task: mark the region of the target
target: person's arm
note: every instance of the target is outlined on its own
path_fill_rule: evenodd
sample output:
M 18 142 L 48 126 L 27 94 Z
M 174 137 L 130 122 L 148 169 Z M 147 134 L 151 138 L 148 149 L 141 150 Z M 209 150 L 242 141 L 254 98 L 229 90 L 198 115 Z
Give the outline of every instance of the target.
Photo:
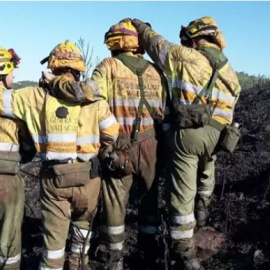
M 100 63 L 94 71 L 91 79 L 89 78 L 84 81 L 77 82 L 73 80 L 69 77 L 64 75 L 60 76 L 55 76 L 48 72 L 43 74 L 44 78 L 45 78 L 49 85 L 49 91 L 51 95 L 57 98 L 67 101 L 67 102 L 83 104 L 84 103 L 95 101 L 103 99 L 108 100 L 107 93 L 107 81 L 106 76 L 107 72 L 106 70 L 106 66 Z
M 139 35 L 139 40 L 142 45 L 146 51 L 152 59 L 163 71 L 166 70 L 170 69 L 169 64 L 169 53 L 172 47 L 177 46 L 179 46 L 178 45 L 171 43 L 152 29 L 149 24 L 143 22 L 137 19 L 132 19 L 132 23 L 137 30 Z
M 0 115 L 15 119 L 20 119 L 25 121 L 26 120 L 26 116 L 30 108 L 35 105 L 36 99 L 35 92 L 37 92 L 36 88 L 30 87 L 26 87 L 21 89 L 15 90 L 0 90 Z
M 67 76 L 63 75 L 59 76 L 56 76 L 50 79 L 49 82 L 49 91 L 51 95 L 62 100 L 73 103 L 77 103 L 81 104 L 94 101 L 96 100 L 95 96 L 98 91 L 98 87 L 96 83 L 92 80 L 90 79 L 85 80 L 87 81 L 79 82 L 73 81 L 72 79 Z M 46 77 L 47 75 L 45 72 L 44 76 Z
M 100 142 L 102 146 L 102 147 L 107 146 L 114 143 L 117 140 L 119 132 L 119 126 L 120 126 L 115 117 L 110 111 L 108 103 L 104 100 L 100 101 L 98 101 L 99 103 L 99 122 L 100 138 Z

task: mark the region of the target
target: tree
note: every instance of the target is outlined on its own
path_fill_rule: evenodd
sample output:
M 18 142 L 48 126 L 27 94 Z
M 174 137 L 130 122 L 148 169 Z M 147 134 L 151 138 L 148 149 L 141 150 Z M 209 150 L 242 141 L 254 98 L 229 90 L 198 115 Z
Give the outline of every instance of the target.
M 93 67 L 97 65 L 100 61 L 99 57 L 96 57 L 95 65 L 93 62 L 93 53 L 94 49 L 92 45 L 91 50 L 90 47 L 89 43 L 86 44 L 84 39 L 83 38 L 79 38 L 78 43 L 76 43 L 76 45 L 82 52 L 82 54 L 84 58 L 86 66 L 86 70 L 82 75 L 84 81 L 88 76 L 89 78 L 89 74 L 92 68 Z

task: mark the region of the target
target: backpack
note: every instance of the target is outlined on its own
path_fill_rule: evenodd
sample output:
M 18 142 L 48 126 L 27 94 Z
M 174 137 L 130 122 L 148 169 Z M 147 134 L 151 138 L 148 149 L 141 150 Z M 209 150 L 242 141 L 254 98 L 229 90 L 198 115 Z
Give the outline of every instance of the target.
M 198 50 L 208 59 L 210 64 L 212 68 L 212 74 L 209 81 L 203 88 L 190 105 L 179 105 L 175 110 L 175 121 L 176 127 L 183 129 L 186 128 L 198 128 L 203 126 L 209 124 L 217 128 L 217 129 L 222 130 L 223 126 L 216 121 L 211 118 L 212 95 L 212 91 L 220 70 L 228 61 L 222 52 L 217 49 L 209 47 L 203 47 Z M 204 96 L 209 98 L 207 104 L 199 104 L 199 102 Z

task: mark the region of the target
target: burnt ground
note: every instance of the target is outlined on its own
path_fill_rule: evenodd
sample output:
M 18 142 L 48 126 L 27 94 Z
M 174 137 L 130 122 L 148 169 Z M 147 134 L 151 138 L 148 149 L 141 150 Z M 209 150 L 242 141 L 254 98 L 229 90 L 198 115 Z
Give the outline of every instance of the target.
M 210 209 L 210 218 L 206 229 L 197 231 L 198 251 L 206 270 L 241 270 L 258 269 L 263 270 L 270 269 L 270 174 L 270 89 L 259 90 L 255 89 L 243 91 L 237 105 L 235 115 L 236 121 L 242 124 L 242 135 L 236 151 L 232 154 L 222 152 L 218 154 L 216 173 L 216 185 L 213 199 Z M 42 242 L 40 222 L 39 183 L 38 175 L 40 163 L 36 161 L 23 165 L 23 173 L 26 183 L 26 199 L 24 220 L 22 229 L 23 249 L 21 269 L 34 270 L 38 269 L 38 264 L 42 247 Z M 127 222 L 126 261 L 127 268 L 133 269 L 138 256 L 136 244 L 137 227 L 136 222 L 136 201 L 131 202 L 128 209 Z M 160 228 L 159 243 L 159 254 L 158 269 L 167 269 L 166 263 L 166 248 L 165 241 L 167 237 L 165 221 Z M 166 220 L 166 210 L 165 205 L 161 199 L 161 209 Z M 94 255 L 91 254 L 94 266 L 96 265 Z

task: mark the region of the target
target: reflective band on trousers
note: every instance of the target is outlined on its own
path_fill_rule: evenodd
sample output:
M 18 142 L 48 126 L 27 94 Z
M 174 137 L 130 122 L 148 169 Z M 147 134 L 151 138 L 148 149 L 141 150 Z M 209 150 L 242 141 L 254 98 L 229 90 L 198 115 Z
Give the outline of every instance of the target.
M 18 152 L 19 150 L 19 145 L 12 143 L 2 143 L 4 142 L 0 143 L 0 151 L 5 151 Z
M 171 227 L 171 233 L 170 231 L 171 237 L 174 240 L 178 240 L 182 239 L 191 238 L 193 237 L 193 229 L 184 231 L 176 230 L 178 229 L 172 229 Z
M 156 226 L 155 226 L 139 225 L 139 231 L 146 234 L 156 234 L 158 230 Z
M 48 259 L 59 259 L 63 257 L 65 253 L 65 247 L 59 250 L 51 251 L 53 250 L 46 250 L 46 248 L 43 252 L 43 257 L 47 258 Z
M 198 191 L 197 193 L 201 195 L 210 196 L 211 195 L 213 190 L 212 191 L 212 186 L 210 190 L 202 191 Z
M 89 232 L 89 231 L 85 229 L 81 229 L 73 226 L 72 229 L 74 235 L 85 238 L 87 237 L 87 234 L 88 236 L 88 239 L 89 239 L 93 236 L 93 232 L 91 231 Z M 89 234 L 89 236 L 88 234 L 88 232 Z
M 63 268 L 64 267 L 59 268 L 55 268 L 47 267 L 43 265 L 40 265 L 39 268 L 39 270 L 62 270 Z
M 74 244 L 74 242 L 71 246 L 71 251 L 75 253 L 81 254 L 83 250 L 83 244 Z M 89 245 L 85 245 L 85 250 L 84 254 L 88 254 L 87 253 L 90 246 Z
M 125 226 L 123 225 L 119 225 L 121 226 L 101 226 L 100 230 L 104 233 L 111 234 L 111 235 L 115 235 L 119 234 L 124 233 L 125 229 Z
M 7 265 L 12 264 L 14 264 L 20 261 L 21 257 L 21 254 L 19 254 L 13 257 L 4 257 L 0 256 L 0 263 L 3 264 Z
M 112 250 L 122 250 L 124 247 L 124 241 L 122 241 L 118 243 L 111 243 L 107 244 L 108 248 Z
M 99 127 L 100 131 L 104 131 L 103 130 L 109 127 L 117 122 L 115 117 L 113 116 L 115 115 L 111 115 L 111 116 L 104 120 L 99 123 Z
M 174 224 L 181 225 L 187 224 L 192 222 L 195 221 L 194 213 L 191 213 L 193 214 L 183 216 L 181 215 L 175 215 L 171 217 L 171 220 Z
M 13 114 L 12 106 L 11 101 L 12 103 L 12 92 L 14 91 L 8 90 L 4 90 L 3 93 L 2 97 L 3 101 L 3 107 L 4 115 L 7 116 L 12 117 L 10 118 L 15 118 Z

